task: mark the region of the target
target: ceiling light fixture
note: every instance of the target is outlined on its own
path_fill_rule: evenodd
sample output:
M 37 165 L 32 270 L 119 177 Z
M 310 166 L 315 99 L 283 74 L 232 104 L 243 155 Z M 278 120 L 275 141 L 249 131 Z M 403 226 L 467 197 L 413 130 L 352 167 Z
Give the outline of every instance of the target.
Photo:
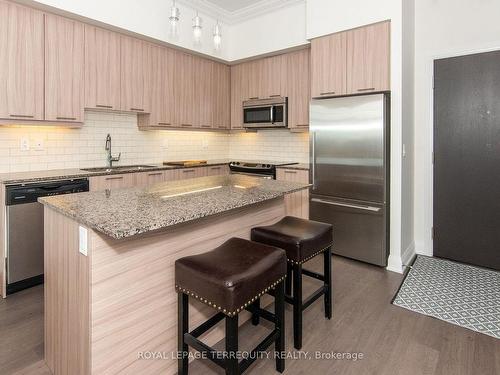
M 201 40 L 202 30 L 202 19 L 200 16 L 199 18 L 198 11 L 193 19 L 193 35 L 195 44 L 200 44 Z
M 180 12 L 178 7 L 176 7 L 175 0 L 173 0 L 172 6 L 170 10 L 170 14 L 169 18 L 170 24 L 170 31 L 173 36 L 176 36 L 178 32 L 178 24 L 180 17 Z
M 221 30 L 221 26 L 219 23 L 219 21 L 218 20 L 216 24 L 214 27 L 213 33 L 213 37 L 214 47 L 216 51 L 220 50 L 221 46 L 222 39 Z

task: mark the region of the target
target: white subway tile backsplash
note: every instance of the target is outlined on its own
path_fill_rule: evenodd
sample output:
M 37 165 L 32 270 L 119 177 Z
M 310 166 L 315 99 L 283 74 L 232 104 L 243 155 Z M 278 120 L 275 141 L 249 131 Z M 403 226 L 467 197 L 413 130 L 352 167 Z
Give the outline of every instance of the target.
M 0 127 L 0 173 L 51 169 L 93 167 L 106 165 L 106 152 L 104 148 L 106 135 L 110 133 L 113 139 L 113 154 L 123 153 L 120 164 L 159 163 L 165 160 L 200 159 L 255 159 L 288 160 L 300 162 L 308 162 L 308 133 L 291 133 L 285 130 L 260 131 L 256 133 L 240 133 L 230 134 L 210 132 L 166 131 L 139 131 L 137 127 L 137 118 L 135 114 L 86 111 L 84 127 L 77 129 L 70 129 L 46 126 L 36 127 Z M 30 150 L 24 152 L 20 148 L 21 138 L 28 138 L 30 142 Z M 43 141 L 43 150 L 34 150 L 35 141 Z

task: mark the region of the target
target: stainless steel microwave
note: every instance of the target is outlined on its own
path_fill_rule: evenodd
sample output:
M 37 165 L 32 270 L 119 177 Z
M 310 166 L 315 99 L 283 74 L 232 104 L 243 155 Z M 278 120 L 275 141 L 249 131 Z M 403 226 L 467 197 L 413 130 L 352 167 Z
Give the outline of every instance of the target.
M 243 103 L 243 124 L 245 128 L 253 128 L 257 129 L 262 128 L 286 128 L 288 125 L 287 121 L 288 101 L 288 97 L 275 97 L 268 99 L 257 99 L 245 101 Z

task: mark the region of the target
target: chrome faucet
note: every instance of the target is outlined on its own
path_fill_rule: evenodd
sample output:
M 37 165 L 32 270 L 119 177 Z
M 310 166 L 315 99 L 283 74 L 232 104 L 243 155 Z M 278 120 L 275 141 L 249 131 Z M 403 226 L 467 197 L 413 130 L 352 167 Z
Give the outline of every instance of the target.
M 107 159 L 109 168 L 113 168 L 112 167 L 113 162 L 117 162 L 120 160 L 121 156 L 121 151 L 117 157 L 113 157 L 112 154 L 112 144 L 111 135 L 109 134 L 108 133 L 106 139 L 105 150 L 109 152 L 108 153 Z

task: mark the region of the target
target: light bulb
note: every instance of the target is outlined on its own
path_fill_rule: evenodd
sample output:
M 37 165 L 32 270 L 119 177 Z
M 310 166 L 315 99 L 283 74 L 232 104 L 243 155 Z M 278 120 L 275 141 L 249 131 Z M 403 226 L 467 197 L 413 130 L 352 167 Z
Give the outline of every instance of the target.
M 217 23 L 214 27 L 213 38 L 214 46 L 215 50 L 219 50 L 221 47 L 222 38 L 221 35 L 221 28 L 219 23 Z
M 170 32 L 172 36 L 176 36 L 178 31 L 178 22 L 180 18 L 180 13 L 179 9 L 175 6 L 175 1 L 174 1 L 170 11 L 169 22 L 170 20 Z
M 202 30 L 202 19 L 197 14 L 193 19 L 193 35 L 195 44 L 199 44 L 201 40 Z

